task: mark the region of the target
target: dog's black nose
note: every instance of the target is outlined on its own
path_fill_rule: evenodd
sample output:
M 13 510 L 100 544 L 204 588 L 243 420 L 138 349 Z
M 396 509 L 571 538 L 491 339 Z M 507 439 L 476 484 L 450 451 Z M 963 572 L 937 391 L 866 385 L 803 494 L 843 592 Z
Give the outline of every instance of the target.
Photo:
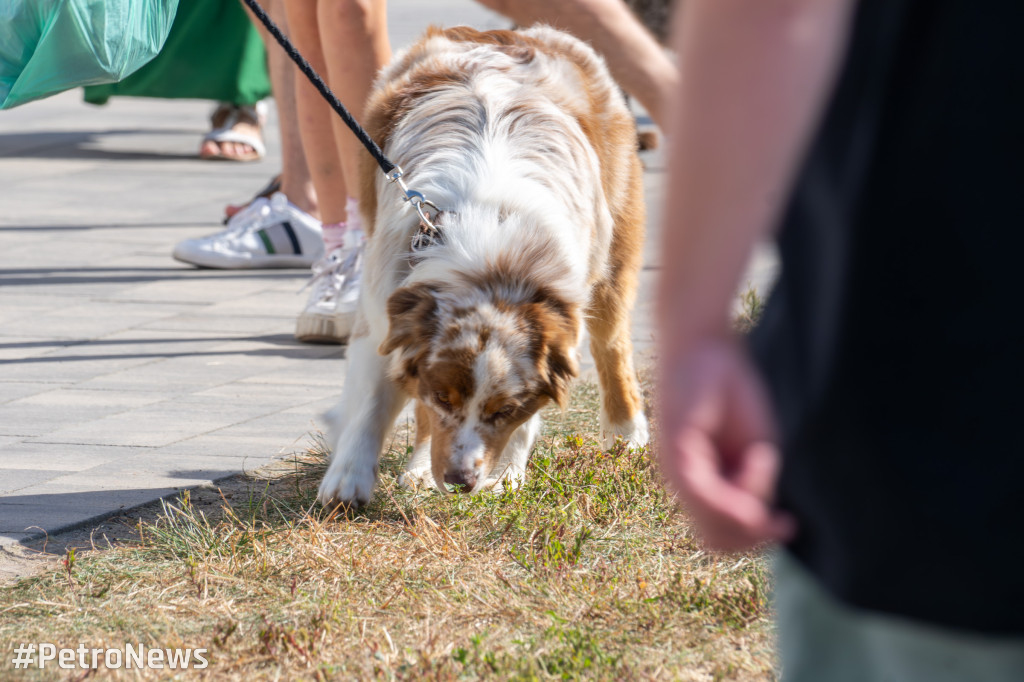
M 475 486 L 477 479 L 476 474 L 470 471 L 459 471 L 457 472 L 446 472 L 444 477 L 445 483 L 450 484 L 455 486 L 459 486 L 458 492 L 470 492 Z

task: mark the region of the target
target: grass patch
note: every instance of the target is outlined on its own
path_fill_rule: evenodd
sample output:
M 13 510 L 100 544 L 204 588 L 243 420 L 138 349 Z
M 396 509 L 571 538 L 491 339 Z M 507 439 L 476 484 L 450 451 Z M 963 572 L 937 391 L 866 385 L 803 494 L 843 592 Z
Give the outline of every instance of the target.
M 324 451 L 316 445 L 270 480 L 251 479 L 239 492 L 199 502 L 200 492 L 166 503 L 157 520 L 140 525 L 137 541 L 107 550 L 67 556 L 51 570 L 0 591 L 0 649 L 7 652 L 0 668 L 8 678 L 12 649 L 19 642 L 51 642 L 60 647 L 119 647 L 140 641 L 148 646 L 208 648 L 209 668 L 187 676 L 226 679 L 609 679 L 758 680 L 774 678 L 766 562 L 760 554 L 722 557 L 706 554 L 693 539 L 689 524 L 662 487 L 657 469 L 647 452 L 603 451 L 588 435 L 596 433 L 596 387 L 579 385 L 569 410 L 547 413 L 547 430 L 531 458 L 527 481 L 520 490 L 500 494 L 456 495 L 404 491 L 395 484 L 410 449 L 408 425 L 399 428 L 381 463 L 381 480 L 373 504 L 346 518 L 331 517 L 314 502 L 324 463 Z M 103 679 L 137 678 L 139 670 L 98 671 Z M 52 679 L 53 667 L 45 671 L 18 671 L 20 679 Z M 143 677 L 166 679 L 170 670 L 142 672 Z

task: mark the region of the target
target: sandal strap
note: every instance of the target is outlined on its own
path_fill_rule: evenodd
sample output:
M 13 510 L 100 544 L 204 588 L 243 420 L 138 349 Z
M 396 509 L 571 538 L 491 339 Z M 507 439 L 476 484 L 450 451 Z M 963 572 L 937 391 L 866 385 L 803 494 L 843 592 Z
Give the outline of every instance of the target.
M 249 106 L 241 106 L 221 101 L 211 116 L 211 122 L 214 128 L 204 136 L 203 140 L 217 143 L 228 142 L 235 142 L 251 146 L 257 158 L 263 158 L 266 154 L 266 148 L 262 138 L 263 122 L 265 120 L 266 104 L 262 102 Z M 255 133 L 246 133 L 233 130 L 240 122 L 253 126 L 257 129 Z
M 220 102 L 210 115 L 211 127 L 214 129 L 223 128 L 227 122 L 231 119 L 236 105 L 226 102 Z
M 256 154 L 262 158 L 266 153 L 266 148 L 261 138 L 256 135 L 237 132 L 232 130 L 230 126 L 226 126 L 212 131 L 203 137 L 204 141 L 223 142 L 233 142 L 250 145 Z
M 248 123 L 262 129 L 266 122 L 268 106 L 263 100 L 253 105 L 238 105 L 227 102 L 220 102 L 210 116 L 211 125 L 214 129 L 229 128 L 240 122 Z

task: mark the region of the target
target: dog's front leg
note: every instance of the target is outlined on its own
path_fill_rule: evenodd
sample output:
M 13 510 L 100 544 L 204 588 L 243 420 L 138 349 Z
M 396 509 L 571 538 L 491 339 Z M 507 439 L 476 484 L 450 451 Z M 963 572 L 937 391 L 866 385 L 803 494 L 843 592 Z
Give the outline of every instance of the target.
M 408 489 L 428 488 L 436 485 L 432 471 L 431 450 L 431 438 L 429 409 L 422 401 L 417 401 L 415 408 L 416 429 L 413 452 L 404 472 L 398 479 L 398 484 Z
M 333 452 L 330 464 L 319 489 L 319 500 L 325 505 L 360 505 L 370 501 L 377 476 L 379 457 L 385 436 L 408 398 L 404 391 L 386 376 L 386 359 L 377 353 L 378 342 L 368 335 L 351 341 L 349 348 L 349 366 L 343 391 L 342 402 L 334 418 L 340 427 L 335 431 L 337 438 L 332 441 Z

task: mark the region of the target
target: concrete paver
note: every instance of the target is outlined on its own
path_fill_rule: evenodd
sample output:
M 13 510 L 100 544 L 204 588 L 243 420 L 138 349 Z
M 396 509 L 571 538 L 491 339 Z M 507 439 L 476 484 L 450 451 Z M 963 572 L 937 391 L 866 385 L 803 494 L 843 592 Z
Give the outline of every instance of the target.
M 14 470 L 45 472 L 51 472 L 51 478 L 68 473 L 88 470 L 100 465 L 119 460 L 138 454 L 138 449 L 105 445 L 66 444 L 56 447 L 51 443 L 34 443 L 22 441 L 15 443 L 2 444 L 3 452 L 2 466 L 0 466 L 0 491 L 4 492 L 17 489 L 13 484 L 15 479 L 10 475 Z
M 244 164 L 203 162 L 196 158 L 200 138 L 208 129 L 209 102 L 116 98 L 102 109 L 83 104 L 79 92 L 70 92 L 0 114 L 0 545 L 84 524 L 178 491 L 251 469 L 308 446 L 318 415 L 338 398 L 345 369 L 344 347 L 299 345 L 292 337 L 295 316 L 304 302 L 307 271 L 200 271 L 170 259 L 173 243 L 217 231 L 224 204 L 244 199 L 280 169 L 279 146 L 273 113 L 266 131 L 269 153 L 263 162 Z M 510 23 L 469 0 L 390 0 L 389 15 L 393 46 L 407 45 L 429 24 L 506 28 Z M 661 263 L 653 238 L 648 244 L 634 336 L 640 353 L 650 352 L 653 277 Z M 644 154 L 651 226 L 657 225 L 664 160 L 661 151 Z M 770 280 L 775 262 L 769 257 L 751 271 L 759 282 Z

